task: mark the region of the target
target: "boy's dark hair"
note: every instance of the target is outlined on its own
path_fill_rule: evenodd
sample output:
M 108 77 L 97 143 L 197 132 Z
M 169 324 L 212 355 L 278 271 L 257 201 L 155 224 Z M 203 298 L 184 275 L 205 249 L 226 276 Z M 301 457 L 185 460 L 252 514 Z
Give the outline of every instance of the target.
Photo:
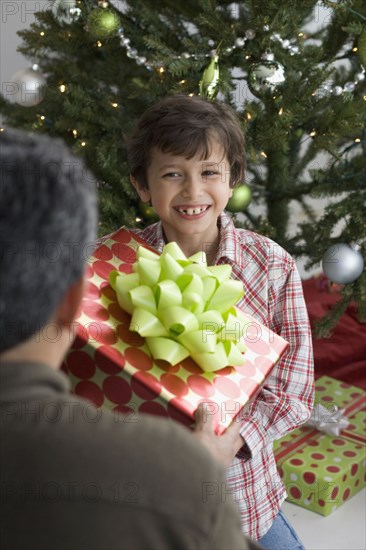
M 230 186 L 233 187 L 244 180 L 245 164 L 245 145 L 244 136 L 235 112 L 231 107 L 222 103 L 208 101 L 196 96 L 173 95 L 165 98 L 149 108 L 141 117 L 136 128 L 127 142 L 130 167 L 131 174 L 142 188 L 148 188 L 147 169 L 151 161 L 151 149 L 155 147 L 165 153 L 181 155 L 188 159 L 200 154 L 203 160 L 209 158 L 212 139 L 217 140 L 223 147 L 230 165 Z
M 87 245 L 95 239 L 97 215 L 97 203 L 94 177 L 86 170 L 83 160 L 74 156 L 61 140 L 6 128 L 0 135 L 0 263 L 0 352 L 13 347 L 25 340 L 44 327 L 50 319 L 68 288 L 82 276 L 85 266 L 86 255 L 92 251 Z

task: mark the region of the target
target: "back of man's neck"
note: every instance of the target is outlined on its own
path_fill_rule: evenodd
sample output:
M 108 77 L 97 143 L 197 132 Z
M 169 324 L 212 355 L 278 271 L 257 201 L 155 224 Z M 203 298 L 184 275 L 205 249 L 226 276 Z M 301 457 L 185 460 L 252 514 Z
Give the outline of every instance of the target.
M 0 354 L 0 363 L 16 362 L 17 363 L 39 363 L 46 364 L 51 368 L 56 370 L 59 369 L 63 359 L 65 351 L 65 346 L 62 341 L 56 342 L 38 341 L 38 340 L 35 334 L 29 339 L 7 350 Z

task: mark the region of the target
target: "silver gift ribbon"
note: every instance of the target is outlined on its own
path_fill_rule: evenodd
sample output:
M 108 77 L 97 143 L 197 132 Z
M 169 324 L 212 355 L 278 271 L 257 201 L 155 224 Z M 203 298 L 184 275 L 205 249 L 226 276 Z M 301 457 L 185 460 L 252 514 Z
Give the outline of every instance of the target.
M 313 427 L 329 435 L 339 436 L 341 431 L 347 428 L 350 423 L 344 415 L 344 409 L 338 409 L 337 405 L 332 405 L 332 409 L 328 409 L 321 404 L 316 404 L 306 425 Z

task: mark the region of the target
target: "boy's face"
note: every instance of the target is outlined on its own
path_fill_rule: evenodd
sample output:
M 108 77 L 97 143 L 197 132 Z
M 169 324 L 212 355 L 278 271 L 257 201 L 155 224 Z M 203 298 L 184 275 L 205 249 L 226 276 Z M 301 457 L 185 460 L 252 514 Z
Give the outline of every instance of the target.
M 162 223 L 163 228 L 168 240 L 183 244 L 190 238 L 194 239 L 195 243 L 213 243 L 218 236 L 217 221 L 218 217 L 225 207 L 232 194 L 230 186 L 230 166 L 224 150 L 220 144 L 213 143 L 209 158 L 203 160 L 198 157 L 190 159 L 172 154 L 162 152 L 155 148 L 151 151 L 151 162 L 147 171 L 148 189 L 139 189 L 141 199 L 146 202 L 150 200 Z

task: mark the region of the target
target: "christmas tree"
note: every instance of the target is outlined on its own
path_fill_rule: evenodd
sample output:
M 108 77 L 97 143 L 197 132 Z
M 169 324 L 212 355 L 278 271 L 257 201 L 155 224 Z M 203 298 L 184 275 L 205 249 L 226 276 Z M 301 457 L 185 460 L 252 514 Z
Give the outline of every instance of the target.
M 366 321 L 366 275 L 362 268 L 366 245 L 365 207 L 366 203 L 366 79 L 366 5 L 364 0 L 325 1 L 307 0 L 248 0 L 236 2 L 208 0 L 187 0 L 178 4 L 170 0 L 127 0 L 123 1 L 55 0 L 48 9 L 36 14 L 36 22 L 19 33 L 23 41 L 19 51 L 29 58 L 31 66 L 17 73 L 0 102 L 5 124 L 60 136 L 78 153 L 85 157 L 98 182 L 101 214 L 100 233 L 104 234 L 123 225 L 140 226 L 156 220 L 151 206 L 139 202 L 130 184 L 125 140 L 142 112 L 159 98 L 174 93 L 192 95 L 199 94 L 211 101 L 224 101 L 236 109 L 245 133 L 248 164 L 247 181 L 237 188 L 228 208 L 235 213 L 237 223 L 271 237 L 296 257 L 307 256 L 309 268 L 322 260 L 325 271 L 332 280 L 341 284 L 342 297 L 331 317 L 322 321 L 321 332 L 326 334 L 352 300 L 356 300 L 360 321 Z M 301 207 L 305 220 L 292 235 L 289 230 L 290 213 L 294 203 Z M 317 217 L 308 198 L 332 198 L 323 215 Z M 328 9 L 326 24 L 308 31 L 320 4 Z M 266 215 L 255 215 L 255 204 L 265 205 Z

